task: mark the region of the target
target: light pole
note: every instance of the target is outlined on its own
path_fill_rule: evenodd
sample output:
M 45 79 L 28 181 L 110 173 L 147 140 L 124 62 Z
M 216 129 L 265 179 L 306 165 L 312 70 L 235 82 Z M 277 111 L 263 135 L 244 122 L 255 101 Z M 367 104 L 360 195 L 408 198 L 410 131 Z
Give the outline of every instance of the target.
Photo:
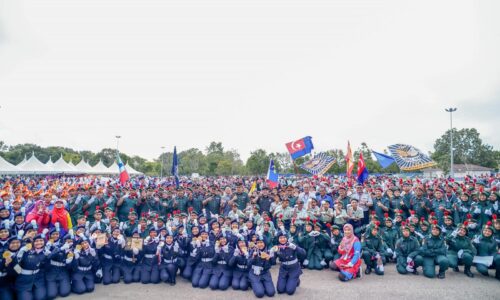
M 162 154 L 164 153 L 164 149 L 167 147 L 163 146 L 160 148 L 162 149 L 162 153 L 160 154 L 161 164 L 160 174 L 160 178 L 162 178 L 163 174 L 164 161 L 164 157 L 163 159 Z
M 117 152 L 119 148 L 119 139 L 122 137 L 119 135 L 117 135 L 115 136 L 117 140 L 116 148 Z
M 445 109 L 445 111 L 450 113 L 450 177 L 453 178 L 454 178 L 454 174 L 453 157 L 453 129 L 452 116 L 453 112 L 457 111 L 457 108 L 450 108 L 452 107 Z

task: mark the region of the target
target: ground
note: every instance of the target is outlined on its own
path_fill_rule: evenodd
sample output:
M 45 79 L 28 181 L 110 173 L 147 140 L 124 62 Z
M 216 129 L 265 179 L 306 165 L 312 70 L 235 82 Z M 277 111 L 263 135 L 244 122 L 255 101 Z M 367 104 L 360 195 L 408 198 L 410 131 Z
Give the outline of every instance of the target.
M 452 269 L 448 270 L 445 279 L 429 279 L 421 275 L 398 275 L 393 264 L 386 267 L 386 274 L 382 276 L 371 274 L 347 283 L 340 282 L 337 278 L 337 273 L 328 270 L 318 271 L 305 270 L 301 278 L 301 284 L 294 296 L 282 295 L 276 295 L 273 299 L 304 299 L 306 296 L 308 300 L 319 299 L 391 299 L 397 298 L 404 299 L 485 299 L 500 299 L 500 282 L 493 277 L 488 278 L 474 272 L 475 278 L 468 278 L 462 273 L 455 273 Z M 179 277 L 177 284 L 173 286 L 161 283 L 156 285 L 145 285 L 138 283 L 127 285 L 123 283 L 105 286 L 96 284 L 96 289 L 93 293 L 80 296 L 72 295 L 67 298 L 80 300 L 91 299 L 139 299 L 143 300 L 170 299 L 257 299 L 250 290 L 245 292 L 232 290 L 231 288 L 226 291 L 213 291 L 208 288 L 203 290 L 192 288 L 190 283 Z M 273 267 L 272 272 L 273 278 L 276 282 L 278 267 Z

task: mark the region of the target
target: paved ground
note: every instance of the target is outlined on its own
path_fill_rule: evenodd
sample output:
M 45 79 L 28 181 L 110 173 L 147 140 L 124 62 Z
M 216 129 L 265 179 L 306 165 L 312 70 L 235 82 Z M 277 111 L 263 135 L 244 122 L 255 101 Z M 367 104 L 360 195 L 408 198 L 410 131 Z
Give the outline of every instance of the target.
M 388 265 L 385 276 L 379 276 L 372 274 L 344 284 L 338 280 L 335 273 L 327 270 L 319 271 L 305 271 L 301 278 L 301 285 L 294 296 L 276 295 L 273 299 L 305 299 L 309 300 L 318 299 L 392 299 L 396 298 L 407 299 L 496 299 L 500 299 L 500 282 L 493 277 L 486 278 L 474 272 L 477 277 L 470 279 L 462 273 L 456 273 L 451 270 L 448 271 L 446 279 L 428 279 L 422 276 L 409 275 L 405 276 L 399 275 L 394 269 L 394 265 Z M 178 279 L 178 283 L 174 287 L 164 284 L 153 285 L 133 284 L 128 285 L 120 284 L 106 286 L 98 285 L 93 293 L 81 296 L 70 296 L 69 299 L 136 299 L 140 300 L 175 299 L 257 299 L 250 290 L 245 292 L 230 289 L 224 292 L 218 291 L 195 289 L 191 287 L 190 283 L 182 279 Z M 277 267 L 273 267 L 273 279 L 277 278 Z

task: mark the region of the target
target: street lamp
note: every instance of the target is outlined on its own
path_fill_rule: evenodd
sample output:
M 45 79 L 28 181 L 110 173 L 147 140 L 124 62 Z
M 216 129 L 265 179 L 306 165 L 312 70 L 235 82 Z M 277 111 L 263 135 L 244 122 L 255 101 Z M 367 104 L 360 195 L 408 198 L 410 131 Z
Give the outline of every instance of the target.
M 164 157 L 161 156 L 164 152 L 164 149 L 167 147 L 163 146 L 160 148 L 162 149 L 162 153 L 160 155 L 161 162 L 160 177 L 161 179 L 163 175 L 164 160 Z
M 122 137 L 119 135 L 117 135 L 115 136 L 117 140 L 116 148 L 117 152 L 119 148 L 119 139 Z
M 451 152 L 450 159 L 450 177 L 453 178 L 454 178 L 454 174 L 453 157 L 453 129 L 452 116 L 453 112 L 457 111 L 457 108 L 448 108 L 444 110 L 450 113 L 450 154 Z

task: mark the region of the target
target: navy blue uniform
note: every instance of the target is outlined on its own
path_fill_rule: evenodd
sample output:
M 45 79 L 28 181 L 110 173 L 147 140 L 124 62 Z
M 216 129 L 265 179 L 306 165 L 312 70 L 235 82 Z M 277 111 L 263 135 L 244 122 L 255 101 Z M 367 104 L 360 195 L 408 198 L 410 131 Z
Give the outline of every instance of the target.
M 43 268 L 47 260 L 47 257 L 44 253 L 43 249 L 37 250 L 32 249 L 26 251 L 23 253 L 20 251 L 17 257 L 17 264 L 21 267 L 21 271 L 18 275 L 15 282 L 15 289 L 18 300 L 28 300 L 32 299 L 41 300 L 46 299 L 46 286 Z
M 213 264 L 214 264 L 215 251 L 214 246 L 209 240 L 204 241 L 206 242 L 202 242 L 200 246 L 196 248 L 197 250 L 197 260 L 198 262 L 193 272 L 192 279 L 192 286 L 195 287 L 206 288 L 209 284 L 210 279 L 213 273 L 214 268 Z
M 299 257 L 305 257 L 307 252 L 303 249 L 293 244 L 288 244 L 286 245 L 279 245 L 278 250 L 275 254 L 277 258 L 279 258 L 281 265 L 279 271 L 278 279 L 277 284 L 277 289 L 278 293 L 285 293 L 285 292 L 289 295 L 293 295 L 296 289 L 299 284 L 300 280 L 299 278 L 302 272 L 299 262 Z
M 231 283 L 232 277 L 232 270 L 229 264 L 230 260 L 233 256 L 234 249 L 228 245 L 225 245 L 218 250 L 214 259 L 216 265 L 209 283 L 211 289 L 216 290 L 214 289 L 226 290 Z
M 245 291 L 249 288 L 248 275 L 248 259 L 247 255 L 244 255 L 240 249 L 236 248 L 233 252 L 233 257 L 230 259 L 229 264 L 233 269 L 232 280 L 232 288 L 236 290 L 241 290 Z
M 122 272 L 123 278 L 124 283 L 128 284 L 134 282 L 139 282 L 141 278 L 141 268 L 139 264 L 142 258 L 142 251 L 136 250 L 135 254 L 133 250 L 123 250 L 122 255 L 122 262 L 120 267 Z
M 251 286 L 256 297 L 261 298 L 265 295 L 272 297 L 275 295 L 275 289 L 271 275 L 269 271 L 272 265 L 271 259 L 263 259 L 260 253 L 265 252 L 269 254 L 267 251 L 253 250 L 250 254 L 248 262 L 249 269 L 249 273 L 248 275 Z
M 141 265 L 141 282 L 144 284 L 151 283 L 155 283 L 155 284 L 160 282 L 159 271 L 159 265 L 158 256 L 156 255 L 158 243 L 155 238 L 155 240 L 145 241 L 143 248 L 143 254 Z
M 99 261 L 97 257 L 97 253 L 92 249 L 90 248 L 86 250 L 75 251 L 75 256 L 71 264 L 72 272 L 71 276 L 72 280 L 72 291 L 77 294 L 80 294 L 92 292 L 94 289 L 94 285 L 95 275 L 93 271 L 99 267 Z
M 110 237 L 107 244 L 98 250 L 98 252 L 103 274 L 102 283 L 106 285 L 113 283 L 118 283 L 120 280 L 120 269 L 121 263 L 122 247 L 119 243 L 119 240 L 112 237 Z
M 47 299 L 53 299 L 57 297 L 57 296 L 64 297 L 68 296 L 71 291 L 71 281 L 70 276 L 69 267 L 67 263 L 71 263 L 71 261 L 67 260 L 67 255 L 70 249 L 61 249 L 62 244 L 56 243 L 52 245 L 47 245 L 51 253 L 48 257 L 48 263 L 46 264 L 45 273 L 47 289 Z

